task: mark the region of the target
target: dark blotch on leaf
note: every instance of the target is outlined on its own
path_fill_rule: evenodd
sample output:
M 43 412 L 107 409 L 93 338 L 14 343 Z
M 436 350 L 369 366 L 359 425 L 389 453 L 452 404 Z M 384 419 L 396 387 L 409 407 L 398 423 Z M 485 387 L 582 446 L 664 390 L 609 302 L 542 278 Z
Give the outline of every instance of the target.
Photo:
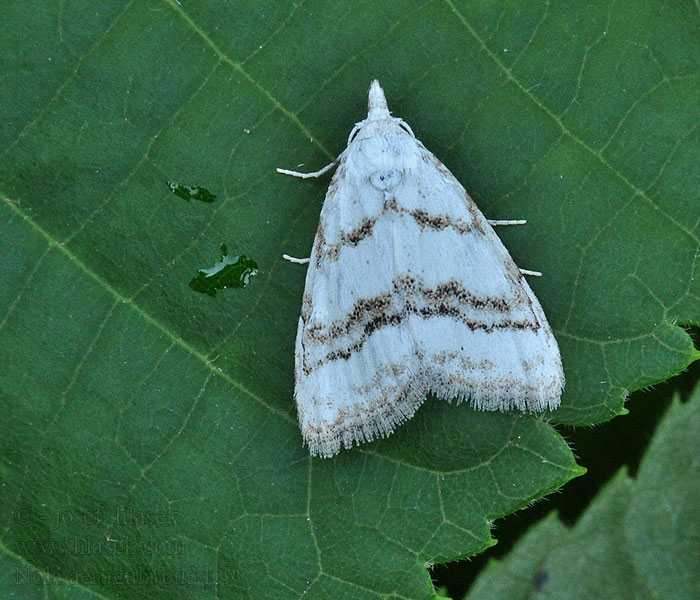
M 166 181 L 169 188 L 175 195 L 188 201 L 194 199 L 202 202 L 211 203 L 216 199 L 216 195 L 212 194 L 207 188 L 200 186 L 189 186 L 170 181 Z
M 534 586 L 535 590 L 540 591 L 544 589 L 545 585 L 549 579 L 549 575 L 548 571 L 544 569 L 540 569 L 534 576 Z
M 229 288 L 243 288 L 247 286 L 250 278 L 258 273 L 258 264 L 253 260 L 248 258 L 244 255 L 229 257 L 226 245 L 221 245 L 222 259 L 209 268 L 199 269 L 197 274 L 189 283 L 189 287 L 195 291 L 215 297 L 217 290 Z

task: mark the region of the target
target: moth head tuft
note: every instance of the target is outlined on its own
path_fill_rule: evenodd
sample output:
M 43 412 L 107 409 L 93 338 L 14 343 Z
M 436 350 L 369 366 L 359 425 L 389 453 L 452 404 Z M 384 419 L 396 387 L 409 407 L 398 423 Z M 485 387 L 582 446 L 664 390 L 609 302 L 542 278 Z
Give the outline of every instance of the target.
M 382 88 L 377 80 L 374 80 L 371 84 L 369 91 L 368 102 L 368 120 L 376 120 L 385 119 L 390 117 L 386 99 Z

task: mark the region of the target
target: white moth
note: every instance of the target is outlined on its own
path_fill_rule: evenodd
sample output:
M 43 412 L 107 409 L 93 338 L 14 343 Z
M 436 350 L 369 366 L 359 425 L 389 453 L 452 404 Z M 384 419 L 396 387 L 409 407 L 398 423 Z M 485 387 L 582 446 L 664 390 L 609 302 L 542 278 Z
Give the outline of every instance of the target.
M 469 400 L 476 409 L 541 411 L 559 406 L 564 378 L 558 345 L 539 303 L 522 275 L 539 273 L 519 270 L 490 225 L 524 224 L 524 221 L 488 221 L 448 169 L 416 139 L 406 122 L 390 115 L 382 88 L 375 79 L 369 91 L 367 118 L 354 126 L 346 148 L 334 162 L 314 174 L 277 169 L 281 173 L 304 178 L 317 177 L 338 165 L 325 199 L 310 259 L 289 259 L 295 262 L 309 262 L 295 348 L 295 394 L 301 431 L 312 455 L 331 457 L 341 450 L 391 433 L 397 425 L 412 417 L 429 391 L 443 399 Z

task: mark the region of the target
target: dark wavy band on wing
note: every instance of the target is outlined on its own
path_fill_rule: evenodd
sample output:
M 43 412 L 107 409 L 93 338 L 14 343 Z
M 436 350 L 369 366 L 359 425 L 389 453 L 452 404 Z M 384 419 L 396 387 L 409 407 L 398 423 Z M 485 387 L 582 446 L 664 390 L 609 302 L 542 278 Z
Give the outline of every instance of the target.
M 531 301 L 524 292 L 520 298 L 508 300 L 496 297 L 478 297 L 468 291 L 456 280 L 450 280 L 433 288 L 426 287 L 415 277 L 404 275 L 393 279 L 392 291 L 357 301 L 346 317 L 336 320 L 329 324 L 312 325 L 303 330 L 303 346 L 321 347 L 344 337 L 351 337 L 346 346 L 329 351 L 324 357 L 312 363 L 304 363 L 303 372 L 308 375 L 314 370 L 331 361 L 350 358 L 352 354 L 360 350 L 374 332 L 385 327 L 398 325 L 411 315 L 417 315 L 427 319 L 433 317 L 446 316 L 462 323 L 471 330 L 489 333 L 506 330 L 539 331 L 542 326 L 531 307 Z M 312 298 L 305 293 L 301 317 L 307 323 L 312 313 Z M 484 309 L 494 318 L 489 322 L 472 318 L 474 309 Z M 527 309 L 528 318 L 514 319 L 509 314 L 515 309 Z
M 371 236 L 375 225 L 387 212 L 393 212 L 401 216 L 411 217 L 419 226 L 423 230 L 427 228 L 438 232 L 450 227 L 460 234 L 466 234 L 481 230 L 476 228 L 461 218 L 453 218 L 448 215 L 432 215 L 423 209 L 408 209 L 397 205 L 395 197 L 384 203 L 382 211 L 377 215 L 364 218 L 357 227 L 349 231 L 340 231 L 340 241 L 330 244 L 325 238 L 323 226 L 320 222 L 316 237 L 316 266 L 320 266 L 321 262 L 326 258 L 332 261 L 338 261 L 340 252 L 343 247 L 355 247 L 363 240 Z

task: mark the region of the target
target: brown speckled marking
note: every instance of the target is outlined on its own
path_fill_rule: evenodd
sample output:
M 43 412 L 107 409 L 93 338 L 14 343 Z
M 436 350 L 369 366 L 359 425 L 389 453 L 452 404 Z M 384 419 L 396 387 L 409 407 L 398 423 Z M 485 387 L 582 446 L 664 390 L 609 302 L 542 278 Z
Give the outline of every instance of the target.
M 305 324 L 310 321 L 313 309 L 312 297 L 309 293 L 305 291 L 303 297 L 301 309 L 300 320 Z M 308 340 L 304 336 L 301 340 L 302 347 Z
M 476 297 L 455 280 L 450 280 L 433 288 L 427 288 L 416 277 L 405 275 L 395 279 L 392 283 L 392 292 L 385 292 L 374 297 L 361 299 L 356 302 L 346 317 L 334 321 L 330 324 L 318 323 L 305 329 L 303 333 L 304 345 L 323 346 L 352 334 L 353 340 L 346 346 L 332 350 L 322 358 L 310 364 L 304 363 L 304 371 L 307 375 L 327 362 L 348 359 L 356 352 L 360 350 L 375 331 L 400 324 L 410 315 L 418 315 L 426 319 L 437 317 L 449 317 L 462 323 L 472 331 L 491 333 L 495 331 L 539 331 L 542 327 L 534 312 L 530 309 L 528 318 L 514 319 L 508 316 L 513 306 L 513 298 L 509 301 L 496 297 Z M 468 315 L 472 309 L 486 309 L 488 316 L 501 317 L 491 322 L 475 319 Z M 531 308 L 531 300 L 524 294 L 514 301 L 518 308 Z
M 349 232 L 341 232 L 341 244 L 353 247 L 358 245 L 360 241 L 371 235 L 373 227 L 377 221 L 377 217 L 371 217 L 373 218 L 365 217 L 357 228 Z
M 365 217 L 355 229 L 348 231 L 340 231 L 340 241 L 332 244 L 326 241 L 321 222 L 317 231 L 315 248 L 316 254 L 316 263 L 319 267 L 324 258 L 336 262 L 339 258 L 340 251 L 344 246 L 355 247 L 363 240 L 372 236 L 374 227 L 381 217 L 388 212 L 394 212 L 401 216 L 410 216 L 423 229 L 429 228 L 439 232 L 451 226 L 458 234 L 467 234 L 473 231 L 472 226 L 462 219 L 454 219 L 447 215 L 432 215 L 426 211 L 421 209 L 410 210 L 397 205 L 394 197 L 386 201 L 382 210 L 378 215 L 371 217 Z M 483 231 L 478 227 L 479 231 Z
M 316 248 L 317 255 L 316 266 L 320 266 L 322 257 L 326 258 L 332 261 L 338 261 L 340 250 L 343 246 L 355 247 L 365 238 L 371 236 L 373 227 L 377 221 L 377 216 L 370 218 L 364 218 L 357 228 L 348 232 L 341 231 L 341 241 L 334 244 L 327 244 L 324 238 L 322 247 L 318 242 Z
M 320 218 L 315 238 L 314 250 L 313 251 L 316 256 L 316 268 L 320 268 L 321 259 L 324 247 L 328 246 L 327 245 L 323 224 L 323 220 Z
M 432 359 L 436 364 L 445 365 L 452 361 L 459 360 L 461 368 L 465 371 L 470 372 L 478 371 L 485 372 L 492 370 L 496 365 L 490 359 L 483 359 L 476 363 L 465 354 L 466 350 L 459 352 L 442 350 L 432 355 Z
M 398 277 L 392 281 L 392 291 L 382 293 L 370 298 L 362 298 L 356 301 L 346 316 L 329 324 L 317 324 L 308 328 L 305 333 L 310 341 L 323 344 L 338 337 L 350 334 L 354 330 L 367 327 L 367 323 L 375 322 L 391 310 L 393 304 L 399 304 L 393 309 L 403 308 L 405 312 L 417 314 L 419 307 L 429 307 L 448 302 L 463 308 L 482 309 L 502 314 L 509 312 L 513 304 L 513 300 L 508 301 L 499 297 L 478 297 L 467 290 L 457 280 L 450 280 L 437 286 L 433 289 L 424 286 L 418 278 L 408 275 Z M 524 293 L 514 301 L 530 306 L 530 299 Z M 373 332 L 378 327 L 372 327 Z
M 470 225 L 461 219 L 452 219 L 446 215 L 431 216 L 426 210 L 418 209 L 407 212 L 417 223 L 423 229 L 430 228 L 440 232 L 448 227 L 451 227 L 460 234 L 470 233 L 473 229 Z
M 382 214 L 391 211 L 397 211 L 399 210 L 398 206 L 398 202 L 396 196 L 392 196 L 384 199 L 383 208 Z
M 392 294 L 387 291 L 372 298 L 364 299 L 360 299 L 356 302 L 346 318 L 334 321 L 329 328 L 321 323 L 308 327 L 304 336 L 316 343 L 326 343 L 332 338 L 345 335 L 351 331 L 355 326 L 363 321 L 367 317 L 373 315 L 378 315 L 388 311 L 391 306 Z M 324 334 L 323 329 L 329 329 Z
M 485 229 L 484 225 L 489 225 L 486 223 L 482 223 L 483 217 L 480 213 L 476 205 L 471 198 L 467 192 L 462 188 L 467 209 L 472 216 L 472 224 L 474 228 L 478 231 L 483 234 L 485 233 Z
M 467 192 L 459 182 L 438 158 L 428 151 L 422 143 L 418 140 L 418 144 L 421 150 L 421 156 L 424 162 L 430 164 L 435 168 L 448 180 L 452 182 L 454 186 L 462 190 L 466 206 L 472 217 L 471 227 L 484 235 L 485 231 L 483 217 Z
M 329 362 L 342 359 L 347 360 L 361 349 L 374 331 L 382 327 L 400 324 L 410 313 L 388 315 L 376 320 L 382 324 L 370 323 L 365 330 L 357 340 L 345 348 L 332 351 L 312 364 L 305 364 L 304 371 L 307 375 Z M 499 323 L 487 323 L 466 318 L 450 311 L 434 311 L 422 310 L 417 313 L 426 318 L 438 316 L 449 316 L 464 324 L 472 331 L 482 331 L 486 333 L 492 333 L 496 331 L 539 331 L 541 327 L 538 323 L 526 319 L 518 321 L 507 319 Z

